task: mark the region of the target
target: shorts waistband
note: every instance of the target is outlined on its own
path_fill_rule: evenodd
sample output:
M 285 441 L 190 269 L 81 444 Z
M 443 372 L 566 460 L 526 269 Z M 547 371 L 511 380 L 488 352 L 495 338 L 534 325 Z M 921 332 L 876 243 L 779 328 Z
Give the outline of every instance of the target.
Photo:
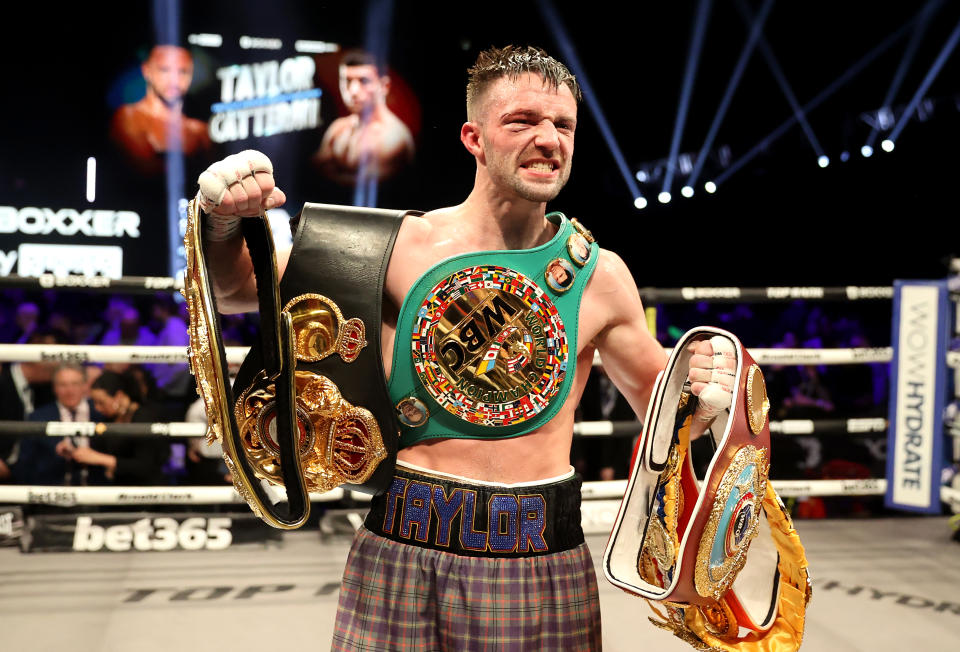
M 585 542 L 580 520 L 581 478 L 576 476 L 554 482 L 513 487 L 471 483 L 445 475 L 398 467 L 388 491 L 373 498 L 364 526 L 372 532 L 401 543 L 462 555 L 488 557 L 529 557 L 572 549 Z

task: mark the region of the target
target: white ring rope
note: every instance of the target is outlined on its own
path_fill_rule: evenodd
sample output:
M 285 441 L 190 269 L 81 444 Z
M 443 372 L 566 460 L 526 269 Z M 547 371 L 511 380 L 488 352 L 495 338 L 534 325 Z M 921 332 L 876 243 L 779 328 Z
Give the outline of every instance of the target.
M 753 303 L 785 302 L 798 299 L 836 301 L 889 300 L 894 297 L 894 288 L 890 286 L 779 286 L 775 287 L 694 287 L 672 288 L 638 287 L 638 291 L 645 303 L 670 303 L 674 304 L 707 301 L 720 303 L 745 301 Z M 37 277 L 14 275 L 0 277 L 0 287 L 12 287 L 24 289 L 48 289 L 53 288 L 134 293 L 138 294 L 151 293 L 161 290 L 180 290 L 183 286 L 183 278 L 130 276 L 112 279 L 102 276 L 92 276 L 43 274 Z
M 85 363 L 94 362 L 117 363 L 185 363 L 188 358 L 187 348 L 177 346 L 128 346 L 20 344 L 0 344 L 0 362 L 70 362 Z M 823 349 L 787 349 L 759 348 L 750 350 L 752 357 L 760 364 L 795 365 L 829 365 L 891 362 L 893 354 L 892 346 L 869 348 Z M 227 363 L 240 364 L 250 349 L 246 347 L 228 347 L 226 351 Z M 603 364 L 597 354 L 594 359 L 595 367 Z M 673 348 L 665 348 L 665 353 L 669 355 Z M 960 356 L 955 358 L 960 367 Z
M 0 503 L 44 504 L 68 507 L 76 505 L 175 505 L 246 504 L 232 485 L 216 486 L 143 487 L 131 486 L 54 486 L 2 485 L 0 489 Z M 310 493 L 311 502 L 331 502 L 344 499 L 346 491 L 337 487 L 326 493 Z
M 243 500 L 232 486 L 128 487 L 106 486 L 79 486 L 75 487 L 16 485 L 1 485 L 0 490 L 0 504 L 44 504 L 68 507 L 79 505 L 176 505 L 243 504 Z M 887 481 L 882 478 L 865 479 L 821 480 L 773 480 L 773 486 L 781 497 L 830 496 L 867 496 L 884 495 Z M 627 480 L 585 482 L 582 486 L 582 496 L 585 501 L 609 499 L 621 500 L 626 490 Z M 370 496 L 338 488 L 322 494 L 310 493 L 311 502 L 332 502 L 348 497 L 362 501 L 369 501 Z M 941 498 L 946 502 L 960 501 L 960 491 L 949 487 L 942 487 Z
M 105 435 L 110 436 L 146 436 L 201 437 L 207 435 L 207 424 L 194 422 L 118 423 L 38 421 L 0 421 L 0 435 L 25 437 L 48 436 L 52 437 Z M 889 424 L 886 418 L 850 418 L 852 419 L 798 420 L 769 421 L 771 433 L 789 435 L 834 434 L 853 434 L 886 433 Z M 573 435 L 581 437 L 630 437 L 638 435 L 644 426 L 640 421 L 581 421 L 574 424 Z
M 869 478 L 867 479 L 818 480 L 772 480 L 774 488 L 781 497 L 860 495 L 883 495 L 886 490 L 886 478 Z M 585 500 L 602 499 L 621 499 L 626 491 L 627 479 L 601 482 L 585 482 L 582 486 L 582 495 Z

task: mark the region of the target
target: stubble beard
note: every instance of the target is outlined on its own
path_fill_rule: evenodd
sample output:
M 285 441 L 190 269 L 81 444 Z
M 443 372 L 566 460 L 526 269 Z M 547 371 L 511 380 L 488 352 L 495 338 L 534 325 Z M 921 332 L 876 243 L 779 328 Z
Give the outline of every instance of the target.
M 548 183 L 524 180 L 521 176 L 521 172 L 515 167 L 513 163 L 502 160 L 494 162 L 488 160 L 488 173 L 498 187 L 505 187 L 524 200 L 541 203 L 551 201 L 557 196 L 568 180 L 570 172 L 569 166 L 563 167 L 556 179 Z

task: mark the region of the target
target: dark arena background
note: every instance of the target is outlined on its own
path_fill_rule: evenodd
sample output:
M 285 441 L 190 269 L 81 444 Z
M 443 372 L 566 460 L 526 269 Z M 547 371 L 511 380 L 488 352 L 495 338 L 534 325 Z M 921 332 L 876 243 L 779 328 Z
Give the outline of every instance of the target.
M 282 535 L 254 518 L 201 441 L 206 422 L 186 365 L 186 308 L 180 295 L 186 208 L 204 168 L 228 155 L 253 148 L 269 155 L 289 203 L 272 215 L 280 230 L 305 201 L 423 210 L 459 204 L 472 188 L 475 164 L 458 139 L 465 114 L 466 71 L 483 48 L 511 44 L 540 46 L 569 66 L 583 88 L 571 181 L 548 208 L 578 219 L 627 263 L 640 290 L 650 327 L 668 352 L 686 330 L 705 324 L 733 331 L 760 363 L 770 392 L 773 457 L 771 476 L 807 548 L 814 585 L 804 650 L 956 649 L 960 641 L 960 409 L 957 394 L 960 240 L 956 204 L 960 120 L 960 3 L 944 0 L 889 3 L 749 0 L 606 3 L 523 1 L 509 3 L 156 1 L 146 2 L 26 5 L 4 35 L 6 88 L 0 116 L 0 648 L 19 651 L 257 650 L 274 645 L 327 648 L 347 548 L 370 498 L 340 489 L 316 498 L 308 526 Z M 687 645 L 647 623 L 648 605 L 606 583 L 598 565 L 630 473 L 631 449 L 643 425 L 596 363 L 578 412 L 571 462 L 584 478 L 584 530 L 598 566 L 606 650 L 684 650 Z M 342 55 L 355 48 L 379 56 L 391 78 L 385 103 L 410 133 L 412 155 L 380 181 L 333 174 L 317 162 L 328 128 L 350 112 L 337 83 Z M 181 111 L 199 130 L 179 150 L 132 148 L 122 134 L 122 115 L 148 91 L 141 67 L 156 44 L 176 45 L 191 64 Z M 53 368 L 60 362 L 81 363 L 89 381 L 107 370 L 135 379 L 153 418 L 124 426 L 94 416 L 73 427 L 54 406 Z M 53 451 L 61 441 L 104 434 L 137 443 L 136 459 L 156 462 L 125 485 L 80 474 Z M 258 314 L 223 319 L 230 360 L 238 363 L 257 336 Z M 920 496 L 897 491 L 922 485 Z

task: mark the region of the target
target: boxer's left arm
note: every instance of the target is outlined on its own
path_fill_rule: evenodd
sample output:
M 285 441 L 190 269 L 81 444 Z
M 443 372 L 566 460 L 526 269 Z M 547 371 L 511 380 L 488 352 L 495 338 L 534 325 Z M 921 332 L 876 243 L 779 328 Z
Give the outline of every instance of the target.
M 635 281 L 622 259 L 614 253 L 602 249 L 592 281 L 598 291 L 600 309 L 605 311 L 605 325 L 593 342 L 600 354 L 605 371 L 639 417 L 643 420 L 659 372 L 664 368 L 666 361 L 664 349 L 649 331 L 643 307 Z M 703 414 L 698 410 L 691 424 L 690 438 L 700 437 L 709 426 L 709 420 L 701 418 Z M 694 355 L 691 364 L 695 369 L 706 366 L 707 355 L 699 358 Z M 695 394 L 700 395 L 705 384 L 696 386 Z
M 644 418 L 657 375 L 665 367 L 666 357 L 663 348 L 649 332 L 643 307 L 635 281 L 622 259 L 615 253 L 601 249 L 594 274 L 590 282 L 590 289 L 597 299 L 592 306 L 594 310 L 602 311 L 601 320 L 602 328 L 592 342 L 600 354 L 605 371 L 617 388 L 621 392 L 640 419 Z

